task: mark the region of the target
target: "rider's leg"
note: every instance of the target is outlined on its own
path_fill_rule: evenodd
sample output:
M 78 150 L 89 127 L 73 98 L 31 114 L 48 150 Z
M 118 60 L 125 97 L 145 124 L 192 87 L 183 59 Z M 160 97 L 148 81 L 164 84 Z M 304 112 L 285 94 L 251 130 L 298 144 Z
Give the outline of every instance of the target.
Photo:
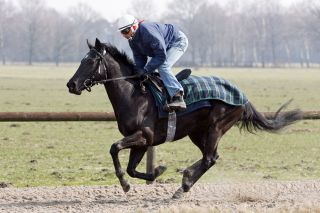
M 161 77 L 168 92 L 174 103 L 170 103 L 169 106 L 171 104 L 174 106 L 185 108 L 185 104 L 183 100 L 182 93 L 183 95 L 183 89 L 181 85 L 177 80 L 171 71 L 172 66 L 177 62 L 179 58 L 183 55 L 187 48 L 188 44 L 188 40 L 185 35 L 181 32 L 180 31 L 180 35 L 176 42 L 173 44 L 171 48 L 167 50 L 167 57 L 165 62 L 158 69 Z M 178 99 L 174 96 L 177 96 L 181 98 L 178 98 Z

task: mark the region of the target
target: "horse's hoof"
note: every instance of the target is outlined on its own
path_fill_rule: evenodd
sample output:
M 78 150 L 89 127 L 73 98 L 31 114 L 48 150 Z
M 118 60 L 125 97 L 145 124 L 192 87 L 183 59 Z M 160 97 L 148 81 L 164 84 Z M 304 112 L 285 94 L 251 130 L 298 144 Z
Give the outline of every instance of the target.
M 167 169 L 167 167 L 163 166 L 157 166 L 159 167 L 155 168 L 155 176 L 157 177 L 163 174 Z
M 174 199 L 181 199 L 184 195 L 184 191 L 182 187 L 180 188 L 176 191 L 172 197 Z
M 122 187 L 125 193 L 127 193 L 130 189 L 130 184 L 126 183 L 122 185 Z

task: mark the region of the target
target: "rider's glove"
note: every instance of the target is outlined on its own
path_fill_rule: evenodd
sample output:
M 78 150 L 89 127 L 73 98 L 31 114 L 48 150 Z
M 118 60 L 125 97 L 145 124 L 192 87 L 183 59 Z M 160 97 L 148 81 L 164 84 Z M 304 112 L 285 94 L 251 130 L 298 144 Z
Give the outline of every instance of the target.
M 147 79 L 148 77 L 148 76 L 147 72 L 143 69 L 135 69 L 135 73 L 137 74 L 141 81 L 143 81 Z

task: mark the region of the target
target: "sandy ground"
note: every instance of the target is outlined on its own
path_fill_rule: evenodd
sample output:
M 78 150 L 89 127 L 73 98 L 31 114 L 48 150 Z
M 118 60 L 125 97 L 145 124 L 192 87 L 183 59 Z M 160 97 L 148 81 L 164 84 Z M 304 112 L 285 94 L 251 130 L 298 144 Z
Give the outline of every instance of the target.
M 178 184 L 132 185 L 130 190 L 126 195 L 119 186 L 99 186 L 59 187 L 42 187 L 20 188 L 6 187 L 8 188 L 0 188 L 0 212 L 220 212 L 242 212 L 320 212 L 320 180 L 315 181 L 283 182 L 274 181 L 266 182 L 238 183 L 210 184 L 197 184 L 182 198 L 178 200 L 173 200 L 171 196 L 179 186 Z

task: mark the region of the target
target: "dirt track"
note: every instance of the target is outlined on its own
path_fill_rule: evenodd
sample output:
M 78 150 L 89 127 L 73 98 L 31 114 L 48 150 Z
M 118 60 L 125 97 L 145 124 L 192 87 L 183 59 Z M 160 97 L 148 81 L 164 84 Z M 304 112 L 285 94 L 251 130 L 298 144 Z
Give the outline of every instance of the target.
M 174 184 L 136 185 L 132 185 L 129 193 L 125 194 L 119 186 L 109 186 L 105 187 L 101 186 L 89 187 L 85 186 L 75 187 L 59 187 L 55 188 L 47 187 L 23 188 L 22 189 L 12 188 L 4 188 L 0 189 L 0 212 L 93 212 L 182 212 L 245 211 L 264 212 L 287 211 L 320 212 L 320 180 L 316 181 L 290 182 L 263 182 L 243 183 L 221 184 L 201 184 L 195 185 L 185 197 L 179 200 L 172 200 L 171 197 L 174 192 L 180 185 Z

